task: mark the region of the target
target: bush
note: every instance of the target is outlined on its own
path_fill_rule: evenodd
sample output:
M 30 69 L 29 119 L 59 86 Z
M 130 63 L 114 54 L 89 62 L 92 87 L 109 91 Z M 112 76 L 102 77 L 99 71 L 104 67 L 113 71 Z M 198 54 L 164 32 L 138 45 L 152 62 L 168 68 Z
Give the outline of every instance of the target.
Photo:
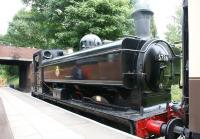
M 179 85 L 173 85 L 171 88 L 171 92 L 172 96 L 171 100 L 175 102 L 180 102 L 182 98 L 182 89 L 179 88 Z

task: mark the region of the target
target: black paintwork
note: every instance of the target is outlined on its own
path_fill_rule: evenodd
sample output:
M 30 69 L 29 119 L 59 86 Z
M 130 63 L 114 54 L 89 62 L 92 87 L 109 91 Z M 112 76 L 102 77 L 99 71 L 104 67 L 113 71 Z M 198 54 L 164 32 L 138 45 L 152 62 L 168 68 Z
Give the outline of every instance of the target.
M 140 110 L 141 108 L 151 106 L 170 101 L 170 89 L 174 79 L 175 78 L 174 67 L 175 66 L 174 61 L 176 58 L 170 46 L 165 42 L 161 40 L 143 40 L 139 38 L 124 38 L 124 39 L 105 45 L 90 49 L 84 50 L 67 55 L 58 57 L 51 59 L 41 60 L 38 67 L 41 69 L 41 86 L 44 94 L 53 91 L 49 88 L 59 87 L 64 88 L 71 88 L 75 92 L 80 91 L 84 97 L 92 97 L 98 95 L 102 96 L 109 100 L 113 105 L 119 105 L 132 108 L 133 109 Z M 96 57 L 100 59 L 104 58 L 111 53 L 111 54 L 120 53 L 117 58 L 122 62 L 119 62 L 122 73 L 114 76 L 119 76 L 118 81 L 108 79 L 104 80 L 89 80 L 85 78 L 83 74 L 79 75 L 77 71 L 81 71 L 77 68 L 77 63 L 80 61 L 85 61 L 84 64 L 87 65 L 87 62 Z M 44 80 L 45 76 L 43 73 L 46 67 L 55 66 L 66 65 L 71 62 L 72 67 L 74 64 L 74 67 L 71 73 L 71 78 L 67 79 L 53 79 Z M 112 74 L 112 70 L 120 70 L 113 67 L 110 71 L 104 71 L 107 72 L 111 72 L 108 74 Z M 79 68 L 81 68 L 81 64 L 79 64 Z M 40 57 L 42 59 L 40 52 L 39 53 Z

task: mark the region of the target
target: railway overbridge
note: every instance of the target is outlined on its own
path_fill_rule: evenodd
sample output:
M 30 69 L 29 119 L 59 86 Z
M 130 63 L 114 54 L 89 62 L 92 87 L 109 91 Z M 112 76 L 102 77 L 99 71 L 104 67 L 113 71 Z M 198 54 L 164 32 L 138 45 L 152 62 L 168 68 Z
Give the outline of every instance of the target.
M 0 45 L 0 64 L 9 65 L 14 66 L 14 65 L 19 67 L 19 89 L 23 91 L 29 91 L 31 87 L 31 75 L 32 59 L 33 53 L 34 53 L 38 50 L 34 48 L 31 48 L 18 47 L 10 46 L 4 46 Z

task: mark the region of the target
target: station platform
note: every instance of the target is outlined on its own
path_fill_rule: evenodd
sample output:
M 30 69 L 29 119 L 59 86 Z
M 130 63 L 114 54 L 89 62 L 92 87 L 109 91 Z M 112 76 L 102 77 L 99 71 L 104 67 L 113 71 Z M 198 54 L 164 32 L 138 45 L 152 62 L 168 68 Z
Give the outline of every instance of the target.
M 139 139 L 138 137 L 131 135 L 113 128 L 107 126 L 92 120 L 76 114 L 66 110 L 43 101 L 36 98 L 32 97 L 30 93 L 23 93 L 13 89 L 6 87 L 0 88 L 0 139 L 61 139 Z

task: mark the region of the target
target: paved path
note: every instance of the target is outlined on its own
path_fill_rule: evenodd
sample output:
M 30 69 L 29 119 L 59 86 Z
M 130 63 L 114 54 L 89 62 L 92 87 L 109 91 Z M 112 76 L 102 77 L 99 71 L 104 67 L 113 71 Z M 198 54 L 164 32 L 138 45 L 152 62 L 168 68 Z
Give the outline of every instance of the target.
M 15 139 L 137 139 L 137 137 L 128 134 L 123 132 L 104 125 L 76 114 L 63 109 L 38 99 L 30 96 L 30 94 L 26 94 L 9 88 L 0 88 L 0 98 L 2 99 L 7 116 L 11 129 L 13 135 Z
M 0 97 L 0 139 L 5 139 L 3 138 L 8 139 L 13 139 L 12 131 L 11 130 L 7 117 L 4 107 L 3 103 Z

